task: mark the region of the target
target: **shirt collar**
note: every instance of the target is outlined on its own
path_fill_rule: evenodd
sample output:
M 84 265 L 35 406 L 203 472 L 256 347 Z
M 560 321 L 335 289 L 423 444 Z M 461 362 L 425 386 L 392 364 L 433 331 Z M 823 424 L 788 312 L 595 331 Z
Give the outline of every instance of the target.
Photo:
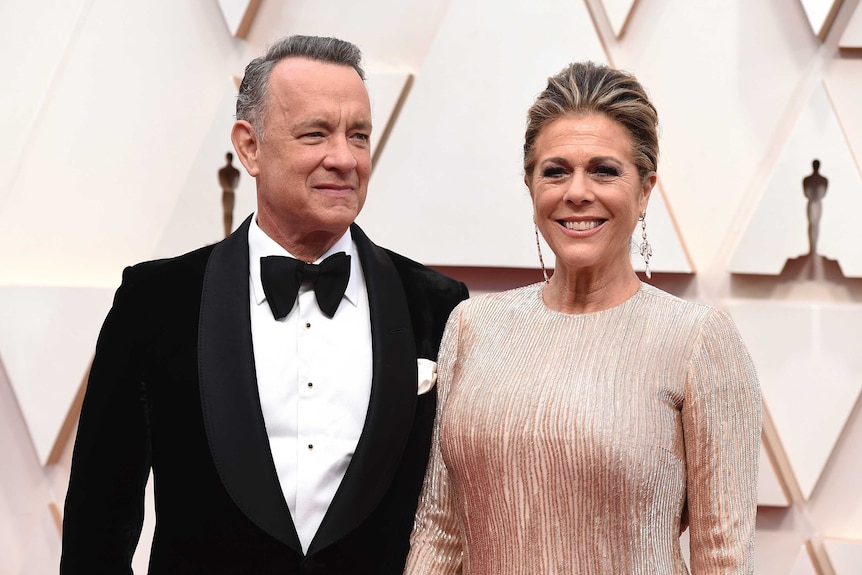
M 255 302 L 260 306 L 266 299 L 260 275 L 260 261 L 262 257 L 273 255 L 295 257 L 266 234 L 257 224 L 256 211 L 250 223 L 248 235 L 250 274 L 250 278 Z M 313 263 L 318 263 L 330 255 L 339 252 L 344 252 L 351 257 L 350 262 L 350 275 L 344 296 L 354 306 L 358 305 L 359 276 L 362 272 L 350 230 L 348 229 L 336 242 L 332 247 Z

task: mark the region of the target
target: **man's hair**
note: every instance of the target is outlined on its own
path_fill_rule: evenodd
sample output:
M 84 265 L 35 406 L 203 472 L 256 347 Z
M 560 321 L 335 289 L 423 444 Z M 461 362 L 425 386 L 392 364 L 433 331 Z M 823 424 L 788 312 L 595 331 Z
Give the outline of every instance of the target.
M 632 74 L 603 65 L 587 61 L 571 63 L 556 75 L 549 78 L 547 86 L 529 110 L 524 147 L 524 167 L 526 175 L 529 179 L 536 161 L 534 147 L 536 139 L 543 128 L 558 118 L 569 115 L 602 114 L 622 125 L 631 136 L 633 159 L 641 178 L 646 178 L 648 173 L 657 169 L 658 153 L 658 119 L 656 110 L 643 87 Z
M 334 38 L 296 35 L 282 38 L 268 47 L 264 55 L 251 61 L 246 67 L 237 98 L 236 109 L 236 119 L 248 121 L 254 129 L 259 140 L 264 138 L 264 122 L 268 104 L 267 99 L 271 73 L 276 64 L 285 58 L 298 57 L 323 62 L 352 67 L 364 82 L 365 74 L 361 66 L 361 52 L 358 47 L 349 42 Z

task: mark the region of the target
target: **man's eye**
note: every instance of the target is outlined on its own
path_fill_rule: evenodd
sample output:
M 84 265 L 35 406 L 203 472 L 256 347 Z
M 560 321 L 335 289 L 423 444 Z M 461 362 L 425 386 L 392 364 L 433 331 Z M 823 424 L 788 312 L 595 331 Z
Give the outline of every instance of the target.
M 321 132 L 310 132 L 312 133 L 307 133 L 302 136 L 302 137 L 307 138 L 318 138 L 323 137 L 323 133 Z
M 357 133 L 352 136 L 355 138 L 364 141 L 369 141 L 370 137 L 368 134 L 361 133 Z

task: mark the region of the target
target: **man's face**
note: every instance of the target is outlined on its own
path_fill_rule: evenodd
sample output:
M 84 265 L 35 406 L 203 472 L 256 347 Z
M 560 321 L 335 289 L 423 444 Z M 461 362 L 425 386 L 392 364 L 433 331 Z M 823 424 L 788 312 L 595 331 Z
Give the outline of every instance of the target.
M 371 168 L 370 148 L 371 114 L 369 98 L 364 84 L 354 68 L 300 58 L 288 58 L 276 64 L 271 73 L 263 126 L 263 138 L 258 137 L 246 164 L 250 174 L 257 178 L 258 223 L 268 235 L 299 256 L 298 246 L 331 244 L 343 234 L 359 213 L 365 201 Z

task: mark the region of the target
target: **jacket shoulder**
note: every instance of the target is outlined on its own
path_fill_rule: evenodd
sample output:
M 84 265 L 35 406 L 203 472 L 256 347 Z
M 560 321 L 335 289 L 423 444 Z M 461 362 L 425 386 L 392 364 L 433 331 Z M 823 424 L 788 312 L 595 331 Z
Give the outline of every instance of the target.
M 430 297 L 437 297 L 445 299 L 454 298 L 453 306 L 469 296 L 467 287 L 464 283 L 422 264 L 390 250 L 383 248 L 392 261 L 398 271 L 406 290 L 423 293 Z

